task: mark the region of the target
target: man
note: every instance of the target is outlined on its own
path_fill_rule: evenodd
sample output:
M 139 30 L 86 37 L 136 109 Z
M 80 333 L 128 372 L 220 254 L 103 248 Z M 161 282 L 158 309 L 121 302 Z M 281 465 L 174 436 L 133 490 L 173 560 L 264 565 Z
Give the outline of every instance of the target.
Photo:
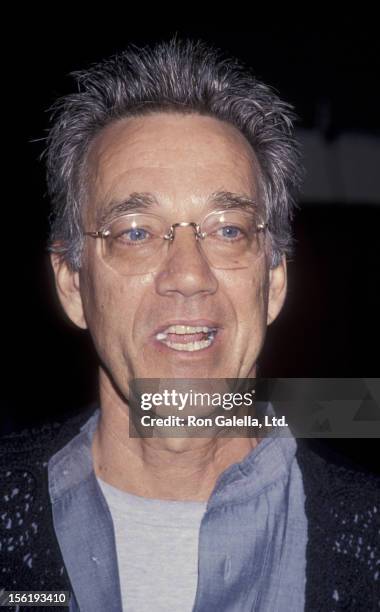
M 99 408 L 37 435 L 11 437 L 5 448 L 3 533 L 3 582 L 9 590 L 68 590 L 71 610 L 237 610 L 366 610 L 375 605 L 378 576 L 374 538 L 377 513 L 375 480 L 322 459 L 288 435 L 259 436 L 190 435 L 188 419 L 181 435 L 169 435 L 172 429 L 153 424 L 153 436 L 144 435 L 132 407 L 133 383 L 142 379 L 215 381 L 254 378 L 267 326 L 278 316 L 286 296 L 286 257 L 291 247 L 290 221 L 301 174 L 298 149 L 293 134 L 291 108 L 235 61 L 224 59 L 204 44 L 173 41 L 148 49 L 131 49 L 78 75 L 79 91 L 57 103 L 47 148 L 48 184 L 54 212 L 51 248 L 57 291 L 65 312 L 77 326 L 89 330 L 99 357 Z

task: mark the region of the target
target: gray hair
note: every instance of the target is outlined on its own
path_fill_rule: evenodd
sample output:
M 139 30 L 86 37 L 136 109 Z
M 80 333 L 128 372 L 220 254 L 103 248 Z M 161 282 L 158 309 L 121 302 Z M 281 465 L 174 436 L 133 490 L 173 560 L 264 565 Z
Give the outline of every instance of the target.
M 83 243 L 83 233 L 81 209 L 86 192 L 85 176 L 86 154 L 93 139 L 105 126 L 116 120 L 130 116 L 138 116 L 159 111 L 203 114 L 228 122 L 241 131 L 253 148 L 260 165 L 260 185 L 271 239 L 272 267 L 278 265 L 282 255 L 289 255 L 292 247 L 291 222 L 302 175 L 299 147 L 293 132 L 294 113 L 291 105 L 281 100 L 271 88 L 256 79 L 249 70 L 236 60 L 225 57 L 202 41 L 182 40 L 174 39 L 149 47 L 139 48 L 133 45 L 121 53 L 92 66 L 87 70 L 71 73 L 78 83 L 78 92 L 59 99 L 51 110 L 52 126 L 48 135 L 46 152 L 48 192 L 52 203 L 50 249 L 61 254 L 73 270 L 80 269 Z

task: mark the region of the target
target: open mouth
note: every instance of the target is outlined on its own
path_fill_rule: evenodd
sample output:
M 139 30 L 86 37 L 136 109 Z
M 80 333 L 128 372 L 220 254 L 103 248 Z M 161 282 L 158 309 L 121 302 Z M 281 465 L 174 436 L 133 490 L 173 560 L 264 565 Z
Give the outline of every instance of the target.
M 203 326 L 177 325 L 170 325 L 165 329 L 156 334 L 155 339 L 172 349 L 179 351 L 184 351 L 193 352 L 203 350 L 211 346 L 217 333 L 217 328 L 213 327 Z

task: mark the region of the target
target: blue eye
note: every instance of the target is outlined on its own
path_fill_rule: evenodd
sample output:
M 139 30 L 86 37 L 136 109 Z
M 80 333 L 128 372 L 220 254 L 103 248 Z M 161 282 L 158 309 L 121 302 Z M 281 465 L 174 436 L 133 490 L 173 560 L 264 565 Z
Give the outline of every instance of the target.
M 224 238 L 228 238 L 233 239 L 238 238 L 241 233 L 241 231 L 238 227 L 234 226 L 226 226 L 221 229 L 223 239 Z
M 147 231 L 142 228 L 133 228 L 124 233 L 129 241 L 135 242 L 145 240 L 148 236 L 149 235 Z

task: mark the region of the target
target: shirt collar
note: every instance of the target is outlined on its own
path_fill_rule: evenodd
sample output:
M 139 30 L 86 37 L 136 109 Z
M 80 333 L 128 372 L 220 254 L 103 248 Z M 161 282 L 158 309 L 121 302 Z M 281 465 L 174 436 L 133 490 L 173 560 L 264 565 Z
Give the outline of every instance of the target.
M 233 464 L 222 473 L 218 479 L 208 504 L 218 504 L 228 501 L 239 500 L 259 494 L 262 490 L 277 480 L 287 476 L 295 456 L 297 446 L 289 428 L 283 429 L 273 428 L 273 433 L 261 441 L 241 462 Z M 92 442 L 100 417 L 100 411 L 98 407 L 94 413 L 81 428 L 80 432 L 51 458 L 49 462 L 50 484 L 50 494 L 53 503 L 69 490 L 77 486 L 83 481 L 93 476 Z M 267 413 L 274 414 L 273 409 L 270 405 Z

